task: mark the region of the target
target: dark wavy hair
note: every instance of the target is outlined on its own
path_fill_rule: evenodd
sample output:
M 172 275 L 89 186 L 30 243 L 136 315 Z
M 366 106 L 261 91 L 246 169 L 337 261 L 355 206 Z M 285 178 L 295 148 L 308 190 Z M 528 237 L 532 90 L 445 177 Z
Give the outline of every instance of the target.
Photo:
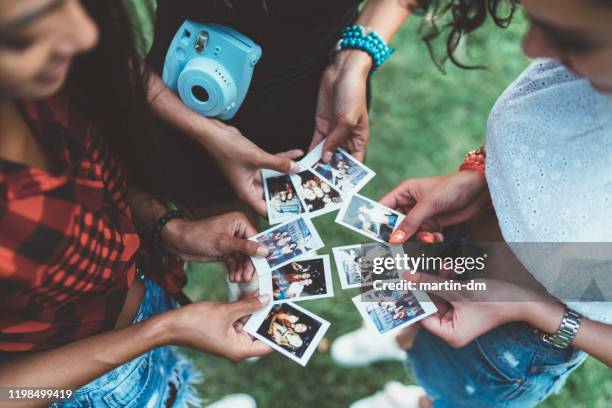
M 419 31 L 422 39 L 425 43 L 435 64 L 442 70 L 445 61 L 449 60 L 456 66 L 467 69 L 482 68 L 481 66 L 474 66 L 465 64 L 457 59 L 455 53 L 463 36 L 467 35 L 482 26 L 489 16 L 498 27 L 505 28 L 511 23 L 519 2 L 518 0 L 416 0 L 414 11 L 423 17 Z M 436 57 L 433 44 L 442 36 L 446 36 L 445 45 L 445 55 L 441 58 Z

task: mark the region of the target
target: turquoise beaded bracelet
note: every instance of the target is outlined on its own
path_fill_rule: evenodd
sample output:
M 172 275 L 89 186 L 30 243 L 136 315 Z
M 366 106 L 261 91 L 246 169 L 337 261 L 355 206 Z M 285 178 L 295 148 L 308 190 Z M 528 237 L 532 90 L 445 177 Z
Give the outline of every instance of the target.
M 339 40 L 335 50 L 336 52 L 345 49 L 358 49 L 363 51 L 370 55 L 373 61 L 373 66 L 370 72 L 372 74 L 390 57 L 395 50 L 389 47 L 383 39 L 373 30 L 369 28 L 357 25 L 353 25 L 343 28 L 341 39 Z

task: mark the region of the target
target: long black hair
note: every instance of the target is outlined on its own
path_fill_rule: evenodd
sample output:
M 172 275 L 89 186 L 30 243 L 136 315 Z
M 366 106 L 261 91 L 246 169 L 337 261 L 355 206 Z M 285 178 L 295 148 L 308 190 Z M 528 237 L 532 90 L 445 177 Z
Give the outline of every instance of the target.
M 148 70 L 144 68 L 138 50 L 139 42 L 123 0 L 80 0 L 83 6 L 98 27 L 100 35 L 98 44 L 93 50 L 76 58 L 71 74 L 66 85 L 66 92 L 72 104 L 96 127 L 98 136 L 102 137 L 119 163 L 130 182 L 138 184 L 159 197 L 166 194 L 158 187 L 169 182 L 164 182 L 165 172 L 158 170 L 154 163 L 158 154 L 157 142 L 161 131 L 160 123 L 153 113 L 148 102 L 147 91 Z
M 498 27 L 504 28 L 508 27 L 514 17 L 519 1 L 515 0 L 416 0 L 415 12 L 423 16 L 420 28 L 421 38 L 426 44 L 433 60 L 441 70 L 443 62 L 448 59 L 457 66 L 468 69 L 482 67 L 467 65 L 457 59 L 455 53 L 463 36 L 472 32 L 483 25 L 489 16 Z M 441 58 L 436 57 L 434 49 L 434 42 L 445 34 L 445 55 Z

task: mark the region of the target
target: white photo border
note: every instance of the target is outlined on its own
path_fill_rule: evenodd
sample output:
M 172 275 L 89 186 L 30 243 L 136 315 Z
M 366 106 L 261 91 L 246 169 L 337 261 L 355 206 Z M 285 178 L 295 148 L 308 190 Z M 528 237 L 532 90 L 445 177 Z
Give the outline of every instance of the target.
M 301 358 L 296 356 L 257 332 L 261 325 L 265 320 L 272 308 L 280 304 L 272 304 L 258 312 L 252 315 L 243 328 L 246 332 L 292 360 L 305 367 L 320 343 L 330 326 L 330 323 L 326 320 L 293 303 L 289 302 L 282 305 L 291 307 L 321 323 L 321 325 L 312 339 L 306 350 Z
M 398 216 L 397 222 L 394 227 L 394 232 L 398 225 L 402 222 L 406 215 L 400 213 L 385 206 L 373 200 L 359 194 L 355 194 L 350 197 L 350 199 L 344 202 L 337 215 L 335 222 L 360 234 L 381 243 L 390 244 L 377 236 L 373 234 L 370 234 L 363 230 L 357 228 L 349 224 L 342 221 L 351 202 L 356 198 L 361 199 L 374 205 L 379 207 L 383 207 L 394 214 Z
M 438 310 L 427 294 L 421 291 L 411 291 L 419 303 L 424 312 L 424 313 L 389 330 L 383 333 L 381 333 L 372 321 L 370 316 L 366 309 L 365 309 L 367 305 L 374 302 L 364 302 L 361 300 L 364 295 L 376 289 L 370 289 L 369 291 L 359 294 L 351 299 L 366 324 L 381 336 L 387 336 L 392 334 L 396 334 L 403 329 L 433 314 Z
M 259 275 L 270 274 L 272 270 L 282 267 L 296 260 L 314 252 L 324 247 L 325 245 L 314 225 L 309 217 L 302 215 L 280 224 L 276 225 L 254 236 L 249 238 L 249 240 L 257 242 L 257 238 L 275 230 L 282 228 L 289 224 L 301 221 L 305 223 L 312 235 L 313 239 L 317 243 L 309 251 L 305 252 L 276 265 L 272 268 L 265 257 L 250 257 L 253 264 Z
M 330 262 L 330 258 L 328 254 L 302 257 L 291 261 L 297 263 L 307 261 L 322 260 L 324 269 L 323 278 L 325 282 L 326 293 L 318 295 L 303 296 L 290 298 L 288 299 L 274 300 L 273 295 L 272 273 L 282 267 L 273 269 L 270 274 L 262 275 L 259 276 L 259 295 L 268 294 L 274 304 L 278 304 L 325 298 L 334 297 L 333 282 Z

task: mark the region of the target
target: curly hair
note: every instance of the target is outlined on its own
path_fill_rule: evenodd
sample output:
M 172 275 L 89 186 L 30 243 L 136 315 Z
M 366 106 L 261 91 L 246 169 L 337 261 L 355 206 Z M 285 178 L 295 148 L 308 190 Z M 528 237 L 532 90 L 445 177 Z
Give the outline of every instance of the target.
M 427 46 L 433 61 L 439 69 L 443 71 L 443 63 L 448 59 L 455 65 L 461 68 L 468 69 L 483 68 L 479 66 L 472 66 L 464 64 L 457 59 L 455 53 L 463 36 L 472 32 L 483 25 L 489 16 L 498 27 L 507 28 L 511 22 L 519 2 L 518 0 L 415 0 L 416 4 L 414 8 L 415 13 L 421 14 L 423 18 L 419 30 L 422 39 Z M 442 34 L 446 34 L 446 55 L 440 59 L 435 58 L 434 43 Z

